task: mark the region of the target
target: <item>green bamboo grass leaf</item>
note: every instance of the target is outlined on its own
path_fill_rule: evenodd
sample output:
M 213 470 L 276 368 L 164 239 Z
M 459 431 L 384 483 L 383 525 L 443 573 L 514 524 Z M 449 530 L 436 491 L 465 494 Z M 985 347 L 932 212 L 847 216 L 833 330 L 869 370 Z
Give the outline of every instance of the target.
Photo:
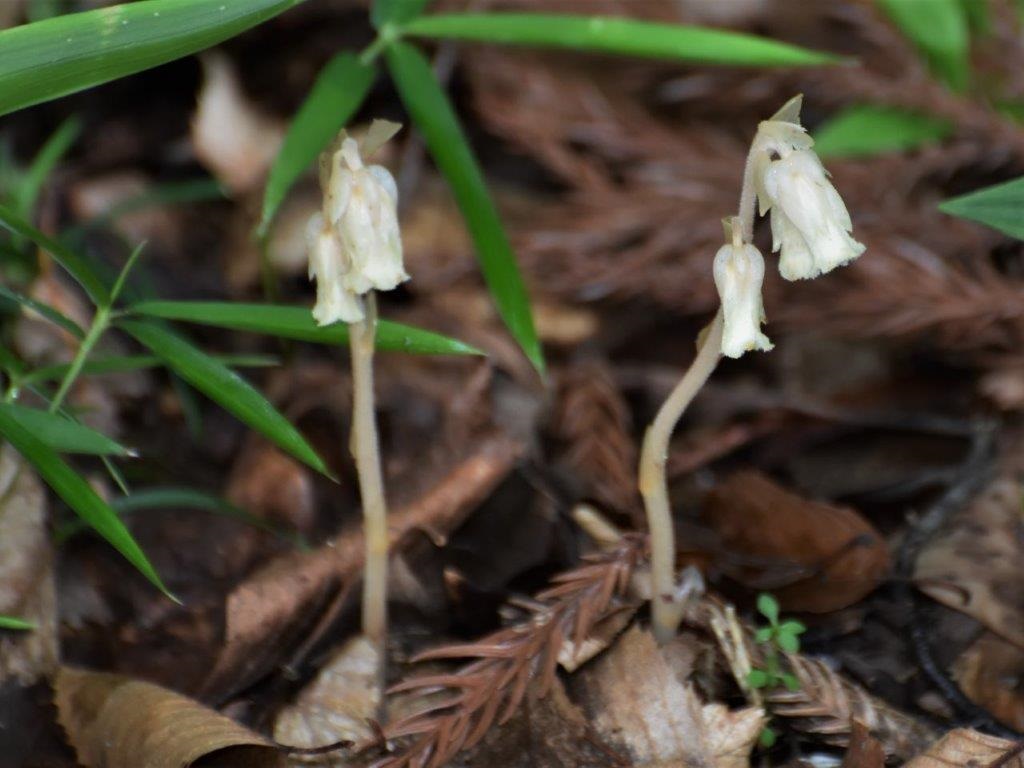
M 926 59 L 933 72 L 954 90 L 961 91 L 966 88 L 969 78 L 969 35 L 967 18 L 960 0 L 878 0 L 881 6 L 890 18 L 919 50 Z
M 163 361 L 158 357 L 145 355 L 126 355 L 90 359 L 83 365 L 80 375 L 107 375 L 155 368 L 163 365 Z M 265 355 L 212 355 L 212 358 L 229 367 L 268 367 L 279 363 L 277 358 Z M 62 379 L 67 372 L 69 365 L 63 364 L 36 369 L 20 378 L 22 385 L 29 386 Z
M 381 29 L 388 24 L 400 24 L 410 20 L 422 13 L 431 0 L 374 0 L 371 10 L 371 21 L 376 29 Z
M 490 13 L 444 14 L 419 17 L 400 27 L 403 35 L 466 40 L 498 44 L 551 47 L 688 62 L 749 66 L 811 66 L 839 62 L 841 57 L 765 38 L 724 30 L 642 21 L 627 18 L 496 12 Z
M 847 108 L 819 127 L 814 135 L 816 152 L 822 157 L 860 157 L 909 150 L 935 143 L 949 136 L 954 128 L 949 121 L 918 113 L 892 108 L 868 105 L 860 105 Z
M 270 171 L 264 194 L 261 220 L 258 231 L 259 236 L 264 236 L 287 192 L 295 181 L 353 115 L 365 99 L 375 75 L 374 66 L 360 63 L 356 55 L 344 51 L 331 59 L 321 71 L 307 97 L 292 121 L 279 152 Z
M 1024 240 L 1024 176 L 1014 180 L 986 188 L 948 200 L 939 205 L 939 209 L 945 213 L 984 224 L 1017 239 Z
M 195 347 L 184 338 L 154 322 L 143 320 L 120 319 L 117 324 L 158 357 L 184 380 L 296 458 L 330 478 L 330 472 L 322 460 L 293 426 L 254 388 L 229 368 Z
M 39 151 L 21 181 L 15 195 L 15 203 L 17 211 L 25 218 L 29 220 L 43 185 L 55 166 L 78 137 L 81 130 L 81 122 L 73 116 L 66 119 L 50 137 Z
M 99 497 L 86 480 L 79 475 L 42 441 L 10 415 L 6 409 L 0 409 L 0 433 L 33 467 L 62 500 L 116 549 L 144 576 L 167 596 L 176 600 L 163 583 L 155 569 L 122 522 L 108 504 Z
M 13 630 L 32 630 L 36 629 L 36 623 L 12 616 L 0 615 L 0 629 Z
M 386 52 L 388 64 L 401 98 L 413 120 L 423 135 L 435 161 L 451 187 L 470 231 L 484 278 L 502 319 L 536 369 L 543 373 L 544 359 L 532 318 L 528 294 L 509 242 L 485 183 L 483 176 L 453 109 L 423 54 L 409 44 L 395 41 Z
M 0 32 L 0 115 L 103 83 L 200 51 L 261 23 L 294 5 L 299 0 L 143 0 L 23 25 Z
M 11 404 L 0 404 L 0 409 L 4 410 L 10 418 L 17 422 L 52 450 L 62 453 L 74 453 L 96 455 L 131 456 L 132 452 L 107 436 L 84 425 L 48 411 Z
M 52 323 L 68 332 L 80 340 L 85 337 L 85 331 L 77 323 L 51 306 L 10 290 L 0 284 L 0 296 L 16 303 L 33 311 Z
M 39 231 L 13 210 L 0 204 L 0 225 L 15 234 L 26 238 L 51 255 L 83 288 L 96 305 L 106 305 L 109 299 L 108 289 L 85 260 L 58 242 Z M 5 33 L 0 31 L 0 61 L 3 57 L 2 48 L 2 38 Z
M 350 330 L 344 322 L 322 327 L 316 324 L 308 308 L 293 306 L 220 302 L 158 301 L 146 301 L 130 306 L 129 311 L 140 315 L 250 332 L 331 345 L 347 344 Z M 437 354 L 482 355 L 481 351 L 460 341 L 432 332 L 393 322 L 383 320 L 378 322 L 375 339 L 377 349 L 422 354 Z
M 112 502 L 112 507 L 120 516 L 142 511 L 168 509 L 189 509 L 205 511 L 215 515 L 232 518 L 252 527 L 263 530 L 289 542 L 302 549 L 308 548 L 308 543 L 300 536 L 273 525 L 239 508 L 218 496 L 194 489 L 182 487 L 156 487 L 137 491 L 129 495 L 116 498 Z M 58 527 L 53 535 L 58 544 L 86 529 L 79 521 L 73 520 Z

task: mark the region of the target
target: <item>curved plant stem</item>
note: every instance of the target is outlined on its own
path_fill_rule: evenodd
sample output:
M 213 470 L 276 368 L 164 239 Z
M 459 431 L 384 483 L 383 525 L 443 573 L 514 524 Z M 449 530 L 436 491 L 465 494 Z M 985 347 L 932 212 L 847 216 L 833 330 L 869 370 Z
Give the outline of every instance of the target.
M 665 468 L 669 439 L 680 417 L 714 370 L 720 357 L 723 315 L 720 308 L 708 329 L 696 357 L 690 367 L 664 403 L 645 435 L 639 464 L 639 486 L 644 502 L 651 542 L 652 600 L 652 631 L 659 642 L 665 642 L 673 637 L 681 618 L 684 603 L 676 598 L 675 571 L 675 546 L 674 529 L 668 495 Z
M 362 606 L 362 624 L 364 633 L 378 651 L 379 677 L 383 688 L 387 624 L 387 556 L 388 542 L 387 517 L 374 408 L 373 358 L 377 316 L 375 296 L 372 291 L 365 296 L 365 319 L 350 325 L 350 342 L 353 382 L 353 423 L 350 448 L 356 464 L 363 510 L 366 548 L 366 554 Z
M 764 151 L 756 137 L 752 143 L 745 162 L 738 216 L 740 222 L 742 242 L 750 244 L 753 240 L 753 230 L 756 213 L 756 190 L 753 179 L 755 160 L 758 153 Z

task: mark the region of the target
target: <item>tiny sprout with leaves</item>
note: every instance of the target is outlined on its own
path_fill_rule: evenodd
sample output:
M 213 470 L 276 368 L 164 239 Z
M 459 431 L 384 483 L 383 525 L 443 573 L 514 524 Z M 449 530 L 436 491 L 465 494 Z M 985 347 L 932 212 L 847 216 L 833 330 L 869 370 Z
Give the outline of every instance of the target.
M 782 670 L 778 652 L 797 653 L 800 647 L 799 635 L 807 630 L 801 622 L 793 620 L 779 621 L 779 606 L 777 600 L 769 594 L 761 594 L 757 601 L 758 612 L 768 621 L 768 625 L 757 629 L 754 640 L 764 647 L 765 668 L 755 668 L 750 671 L 747 681 L 752 689 L 773 688 L 781 685 L 792 691 L 798 690 L 800 686 L 798 679 L 793 675 Z

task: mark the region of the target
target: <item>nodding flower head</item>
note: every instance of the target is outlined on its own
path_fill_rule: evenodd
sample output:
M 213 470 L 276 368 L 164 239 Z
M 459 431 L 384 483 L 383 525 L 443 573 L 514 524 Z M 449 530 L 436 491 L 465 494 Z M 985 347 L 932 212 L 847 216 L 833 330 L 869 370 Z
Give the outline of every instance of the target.
M 399 125 L 375 120 L 361 144 L 342 132 L 335 144 L 321 159 L 322 212 L 311 218 L 308 235 L 310 278 L 317 280 L 317 302 L 312 314 L 321 326 L 337 321 L 356 322 L 365 318 L 361 296 L 371 290 L 390 290 L 409 278 L 403 267 L 402 246 L 397 215 L 397 187 L 388 169 L 378 165 L 364 166 L 363 157 L 371 154 L 397 132 Z
M 852 224 L 846 207 L 813 149 L 813 141 L 799 123 L 800 97 L 795 97 L 772 119 L 762 122 L 754 140 L 755 158 L 754 177 L 761 214 L 769 212 L 773 239 L 773 251 L 780 251 L 780 272 L 785 279 L 792 280 L 812 278 L 849 262 L 861 254 L 866 247 L 851 237 Z
M 742 242 L 737 219 L 727 221 L 727 229 L 733 241 L 722 246 L 715 256 L 713 269 L 714 279 L 721 301 L 724 323 L 721 347 L 721 354 L 733 358 L 739 358 L 747 351 L 755 349 L 767 352 L 774 346 L 761 330 L 761 325 L 765 320 L 761 291 L 765 269 L 763 257 L 756 247 Z

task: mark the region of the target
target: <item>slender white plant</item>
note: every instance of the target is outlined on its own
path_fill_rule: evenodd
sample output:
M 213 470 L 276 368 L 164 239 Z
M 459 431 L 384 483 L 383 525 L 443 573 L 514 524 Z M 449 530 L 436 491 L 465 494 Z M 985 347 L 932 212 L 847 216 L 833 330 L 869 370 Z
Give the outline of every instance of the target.
M 366 548 L 362 609 L 362 629 L 377 651 L 381 676 L 386 656 L 387 616 L 387 570 L 388 540 L 387 513 L 375 417 L 373 363 L 377 316 L 375 290 L 390 290 L 409 278 L 404 269 L 397 213 L 397 188 L 390 171 L 379 165 L 364 165 L 364 161 L 392 137 L 401 128 L 396 124 L 375 120 L 360 143 L 342 131 L 330 149 L 321 156 L 320 179 L 323 195 L 322 211 L 311 219 L 309 226 L 309 276 L 317 282 L 317 300 L 312 314 L 320 326 L 342 321 L 349 324 L 353 388 L 353 411 L 350 449 L 356 463 L 363 511 Z
M 675 538 L 665 473 L 670 436 L 682 414 L 714 370 L 722 354 L 735 359 L 752 350 L 769 351 L 773 346 L 760 328 L 765 319 L 761 292 L 765 269 L 764 257 L 752 243 L 756 211 L 770 216 L 774 252 L 780 252 L 779 271 L 785 280 L 810 279 L 851 261 L 862 253 L 865 247 L 851 237 L 852 226 L 848 211 L 812 147 L 814 142 L 798 121 L 802 96 L 792 98 L 773 117 L 761 123 L 752 142 L 745 165 L 738 215 L 725 220 L 726 241 L 714 258 L 713 273 L 721 304 L 712 322 L 698 338 L 698 352 L 692 364 L 662 406 L 644 437 L 638 473 L 639 487 L 644 500 L 651 542 L 652 594 L 652 631 L 661 643 L 673 638 L 685 607 L 684 593 L 675 578 Z

